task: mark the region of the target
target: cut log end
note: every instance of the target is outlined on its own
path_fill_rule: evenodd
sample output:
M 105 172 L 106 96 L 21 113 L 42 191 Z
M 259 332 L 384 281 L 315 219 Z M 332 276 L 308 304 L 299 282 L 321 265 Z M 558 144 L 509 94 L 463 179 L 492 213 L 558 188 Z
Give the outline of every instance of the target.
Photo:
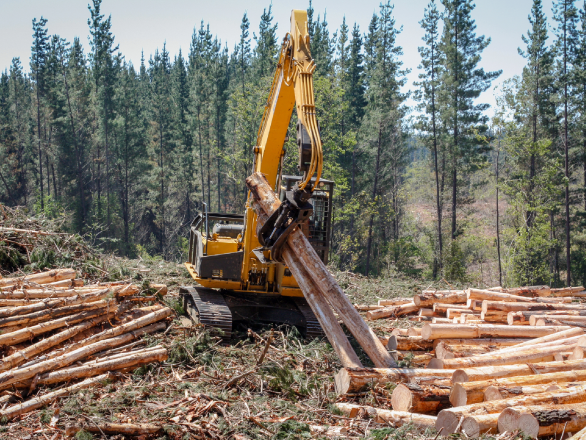
M 499 387 L 493 386 L 488 386 L 484 393 L 484 400 L 486 401 L 499 400 L 504 398 L 498 388 Z
M 412 407 L 413 399 L 412 393 L 409 388 L 402 384 L 399 384 L 393 391 L 391 398 L 391 402 L 393 410 L 410 412 Z
M 467 404 L 467 393 L 463 386 L 459 383 L 455 383 L 452 387 L 449 400 L 453 407 L 463 406 Z
M 335 386 L 336 392 L 339 395 L 347 393 L 350 387 L 350 378 L 348 373 L 346 369 L 342 368 L 334 377 Z
M 444 367 L 444 363 L 442 359 L 432 358 L 427 365 L 427 368 L 430 369 L 443 369 Z
M 449 411 L 443 410 L 439 412 L 437 417 L 435 427 L 436 431 L 441 432 L 443 436 L 449 435 L 455 433 L 458 427 L 459 423 L 459 417 L 455 414 Z

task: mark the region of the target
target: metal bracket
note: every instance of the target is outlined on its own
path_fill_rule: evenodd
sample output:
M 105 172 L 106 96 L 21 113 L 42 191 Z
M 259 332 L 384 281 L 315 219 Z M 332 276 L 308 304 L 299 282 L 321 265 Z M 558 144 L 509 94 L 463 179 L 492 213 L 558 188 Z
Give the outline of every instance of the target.
M 284 201 L 277 210 L 273 213 L 262 227 L 258 233 L 258 237 L 260 244 L 271 251 L 271 259 L 279 262 L 283 262 L 281 254 L 283 245 L 287 238 L 294 228 L 308 219 L 313 212 L 313 206 L 308 201 L 311 196 L 311 192 L 306 190 L 301 190 L 295 186 L 294 191 L 287 191 L 285 197 Z

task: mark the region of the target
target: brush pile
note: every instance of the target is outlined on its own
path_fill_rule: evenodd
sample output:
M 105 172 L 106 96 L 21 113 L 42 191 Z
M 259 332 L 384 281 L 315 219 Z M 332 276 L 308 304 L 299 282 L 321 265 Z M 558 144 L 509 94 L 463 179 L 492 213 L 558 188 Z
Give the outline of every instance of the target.
M 396 329 L 383 342 L 399 358 L 408 352 L 417 354 L 413 359 L 427 368 L 344 368 L 335 375 L 336 391 L 340 395 L 337 407 L 349 417 L 364 417 L 398 426 L 409 423 L 424 427 L 434 427 L 442 436 L 460 432 L 471 438 L 486 433 L 522 432 L 533 438 L 576 432 L 576 437 L 586 426 L 586 360 L 584 356 L 586 345 L 586 305 L 579 301 L 586 296 L 583 287 L 553 289 L 546 286 L 529 286 L 512 289 L 497 288 L 423 292 L 412 299 L 381 300 L 377 306 L 356 306 L 367 311 L 367 319 L 393 318 L 410 314 L 413 321 L 428 321 L 422 328 Z M 359 397 L 370 388 L 389 394 L 388 405 L 364 406 L 348 403 L 352 396 Z
M 167 349 L 159 346 L 145 348 L 145 341 L 142 336 L 166 329 L 165 320 L 174 313 L 170 308 L 159 305 L 140 307 L 142 303 L 157 300 L 156 296 L 141 296 L 141 288 L 127 282 L 84 284 L 73 269 L 57 269 L 29 275 L 0 279 L 0 347 L 3 356 L 0 362 L 0 419 L 9 419 L 37 409 L 81 389 L 100 385 L 108 379 L 115 379 L 117 374 L 134 370 L 141 366 L 168 359 Z M 167 289 L 165 285 L 152 286 L 163 296 Z M 61 384 L 68 385 L 51 391 L 49 387 Z
M 12 273 L 22 270 L 29 271 L 37 271 L 57 267 L 73 267 L 85 279 L 96 279 L 108 273 L 103 267 L 103 256 L 89 244 L 91 238 L 64 232 L 62 225 L 55 220 L 48 219 L 43 216 L 32 216 L 24 207 L 17 207 L 13 208 L 0 204 L 0 275 L 8 276 Z M 66 221 L 64 216 L 61 221 Z

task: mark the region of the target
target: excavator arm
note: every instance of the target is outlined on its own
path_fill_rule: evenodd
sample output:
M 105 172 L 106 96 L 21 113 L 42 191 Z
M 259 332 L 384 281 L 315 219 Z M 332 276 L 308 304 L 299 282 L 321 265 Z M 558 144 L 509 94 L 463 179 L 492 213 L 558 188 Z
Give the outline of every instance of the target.
M 272 187 L 279 186 L 284 154 L 284 144 L 292 113 L 296 105 L 298 119 L 297 130 L 297 141 L 299 157 L 298 169 L 303 177 L 292 190 L 287 192 L 282 205 L 258 232 L 257 237 L 256 215 L 248 202 L 246 212 L 246 224 L 244 240 L 244 259 L 242 271 L 242 280 L 246 285 L 251 267 L 260 263 L 258 249 L 262 247 L 269 261 L 280 261 L 280 250 L 290 232 L 309 218 L 312 212 L 312 206 L 308 201 L 321 178 L 323 163 L 322 145 L 316 115 L 313 85 L 313 76 L 316 66 L 311 54 L 306 10 L 293 10 L 291 16 L 291 29 L 284 39 L 271 88 L 257 137 L 257 144 L 254 148 L 254 171 L 263 173 Z M 275 276 L 273 267 L 269 267 L 269 280 Z

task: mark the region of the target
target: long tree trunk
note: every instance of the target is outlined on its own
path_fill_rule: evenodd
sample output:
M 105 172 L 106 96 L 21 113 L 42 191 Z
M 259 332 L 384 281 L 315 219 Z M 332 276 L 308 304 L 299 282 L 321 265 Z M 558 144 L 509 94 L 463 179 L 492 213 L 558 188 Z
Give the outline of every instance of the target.
M 567 3 L 564 3 L 564 48 L 563 59 L 564 81 L 564 142 L 565 164 L 565 175 L 566 179 L 565 190 L 565 216 L 566 248 L 566 264 L 567 268 L 566 285 L 571 286 L 571 265 L 570 242 L 570 212 L 569 189 L 569 157 L 568 134 L 568 89 L 567 66 L 568 51 L 567 44 Z
M 380 165 L 380 159 L 382 147 L 382 122 L 379 122 L 379 130 L 377 150 L 377 156 L 375 165 L 372 198 L 373 205 L 372 209 L 374 209 L 374 203 L 376 199 L 378 181 L 378 177 Z M 374 212 L 370 214 L 367 248 L 366 265 L 365 274 L 368 276 L 370 268 L 370 259 L 372 243 L 372 231 L 374 219 Z
M 37 113 L 37 125 L 38 147 L 39 173 L 40 175 L 39 182 L 40 180 L 40 192 L 41 210 L 44 211 L 44 197 L 43 174 L 42 154 L 41 141 L 41 131 L 40 108 L 40 91 L 38 66 L 37 68 L 36 77 L 36 81 Z
M 454 102 L 454 122 L 453 133 L 454 143 L 453 156 L 452 187 L 452 240 L 456 240 L 457 226 L 456 213 L 457 205 L 457 168 L 458 146 L 458 68 L 459 70 L 458 61 L 458 29 L 457 10 L 456 13 L 455 38 L 455 50 L 454 71 L 455 79 Z
M 76 155 L 77 183 L 80 200 L 79 200 L 81 211 L 81 228 L 83 228 L 85 224 L 86 218 L 84 198 L 84 182 L 81 146 L 81 142 L 78 142 L 70 96 L 68 82 L 65 67 L 62 59 L 61 61 L 62 73 L 64 81 L 67 102 L 68 108 L 69 118 Z
M 499 285 L 502 286 L 502 277 L 501 254 L 500 242 L 499 217 L 499 167 L 500 145 L 500 132 L 499 135 L 499 142 L 498 140 L 499 146 L 497 151 L 496 166 L 496 224 L 497 246 L 497 251 L 499 274 Z
M 164 246 L 165 244 L 164 240 L 165 232 L 165 221 L 164 198 L 164 168 L 163 137 L 163 133 L 162 122 L 159 125 L 160 149 L 160 175 L 161 201 L 160 203 L 162 220 L 161 221 L 160 245 L 162 254 L 165 255 L 165 250 Z

